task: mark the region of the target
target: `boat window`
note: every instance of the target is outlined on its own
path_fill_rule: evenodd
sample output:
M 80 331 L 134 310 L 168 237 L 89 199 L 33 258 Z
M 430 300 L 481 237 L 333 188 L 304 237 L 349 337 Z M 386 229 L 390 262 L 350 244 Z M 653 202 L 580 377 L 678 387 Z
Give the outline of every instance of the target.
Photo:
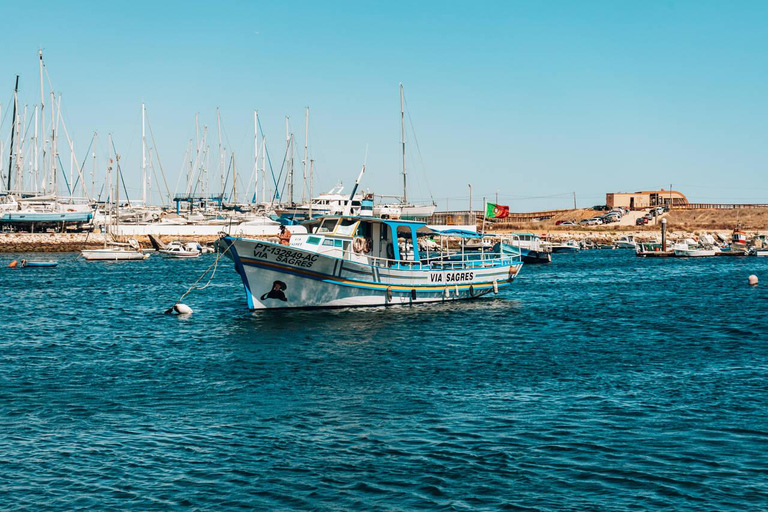
M 343 240 L 337 239 L 338 240 L 334 240 L 334 246 L 337 247 L 342 247 L 343 245 Z
M 333 232 L 337 223 L 337 219 L 325 219 L 322 223 L 318 228 L 317 233 L 322 233 Z
M 413 238 L 411 229 L 406 226 L 401 226 L 397 228 L 397 239 L 400 255 L 400 261 L 414 261 Z
M 323 241 L 323 245 L 326 246 L 333 246 L 334 244 L 334 240 L 330 239 L 326 239 Z
M 336 234 L 344 236 L 350 236 L 353 234 L 358 223 L 358 221 L 350 219 L 341 219 L 336 229 Z
M 306 243 L 309 244 L 315 245 L 319 244 L 319 243 L 321 239 L 320 237 L 313 236 L 309 236 L 307 239 Z

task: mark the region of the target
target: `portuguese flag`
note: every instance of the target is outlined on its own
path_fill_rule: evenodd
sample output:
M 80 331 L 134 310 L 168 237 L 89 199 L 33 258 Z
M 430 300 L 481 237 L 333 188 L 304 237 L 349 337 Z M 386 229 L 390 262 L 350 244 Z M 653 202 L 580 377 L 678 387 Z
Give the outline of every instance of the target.
M 486 218 L 493 219 L 500 219 L 507 218 L 509 214 L 509 206 L 500 205 L 491 203 L 486 203 Z

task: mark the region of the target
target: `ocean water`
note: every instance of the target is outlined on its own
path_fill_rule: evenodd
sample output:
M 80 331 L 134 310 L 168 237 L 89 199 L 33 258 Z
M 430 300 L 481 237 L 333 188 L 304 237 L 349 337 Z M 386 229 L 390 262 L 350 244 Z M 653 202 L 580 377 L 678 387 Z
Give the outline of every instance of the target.
M 550 266 L 525 266 L 515 286 L 493 298 L 426 306 L 349 310 L 248 313 L 240 279 L 226 259 L 209 286 L 184 299 L 196 312 L 186 319 L 162 314 L 215 258 L 173 262 L 154 256 L 144 262 L 90 263 L 62 254 L 58 269 L 0 270 L 0 510 L 136 509 L 379 510 L 766 510 L 768 502 L 768 258 L 644 260 L 621 250 L 558 255 Z M 747 287 L 748 275 L 757 274 L 765 284 Z M 2 255 L 3 268 L 14 256 Z

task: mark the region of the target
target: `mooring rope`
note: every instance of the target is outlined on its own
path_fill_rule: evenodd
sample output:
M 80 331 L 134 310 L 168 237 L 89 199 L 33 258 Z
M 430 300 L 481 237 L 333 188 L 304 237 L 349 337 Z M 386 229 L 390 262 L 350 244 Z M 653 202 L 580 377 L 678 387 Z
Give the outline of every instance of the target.
M 165 314 L 171 314 L 176 306 L 188 295 L 195 289 L 202 290 L 208 287 L 212 281 L 216 273 L 219 260 L 228 253 L 233 246 L 234 245 L 230 243 L 226 250 L 217 254 L 217 256 L 215 260 L 201 275 L 181 296 L 169 309 L 165 311 Z M 200 287 L 196 286 L 210 271 L 211 273 L 206 284 Z

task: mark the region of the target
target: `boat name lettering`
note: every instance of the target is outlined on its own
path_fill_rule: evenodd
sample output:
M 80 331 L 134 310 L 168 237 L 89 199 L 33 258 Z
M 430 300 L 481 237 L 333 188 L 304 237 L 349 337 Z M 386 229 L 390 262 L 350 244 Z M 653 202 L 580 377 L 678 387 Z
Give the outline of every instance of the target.
M 430 273 L 430 283 L 454 283 L 464 281 L 472 281 L 474 278 L 474 272 L 470 271 L 466 272 L 460 272 L 438 273 Z
M 254 257 L 265 260 L 273 260 L 280 263 L 307 268 L 313 267 L 314 262 L 318 260 L 319 255 L 315 254 L 299 253 L 279 247 L 257 244 L 254 248 Z

